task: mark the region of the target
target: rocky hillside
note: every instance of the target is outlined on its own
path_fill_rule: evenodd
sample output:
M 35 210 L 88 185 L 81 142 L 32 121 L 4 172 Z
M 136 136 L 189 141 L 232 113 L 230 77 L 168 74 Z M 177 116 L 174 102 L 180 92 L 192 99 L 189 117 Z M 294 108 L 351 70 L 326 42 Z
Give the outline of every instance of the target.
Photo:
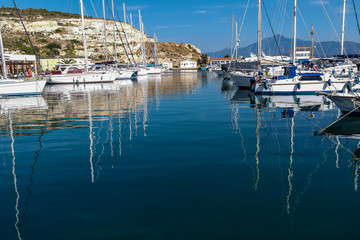
M 84 56 L 83 39 L 82 34 L 81 19 L 80 15 L 76 14 L 64 13 L 56 11 L 48 11 L 44 9 L 22 9 L 21 12 L 25 25 L 37 52 L 43 58 L 74 58 Z M 0 27 L 2 31 L 5 49 L 10 53 L 29 54 L 33 53 L 15 9 L 3 7 L 0 10 Z M 156 44 L 158 50 L 157 57 L 159 62 L 168 61 L 174 62 L 174 65 L 178 65 L 180 61 L 187 59 L 192 59 L 196 60 L 201 56 L 201 51 L 193 45 L 189 44 L 169 42 L 160 42 Z M 122 22 L 116 22 L 116 50 L 119 61 L 126 62 L 126 57 L 125 50 L 130 53 L 129 47 L 126 47 L 125 33 L 130 47 L 135 56 L 136 61 L 140 61 L 140 45 L 141 33 L 136 29 Z M 86 21 L 87 47 L 89 57 L 96 60 L 101 60 L 105 58 L 105 40 L 103 26 L 103 19 L 87 18 Z M 111 60 L 115 56 L 114 45 L 113 22 L 109 19 L 106 24 L 107 26 L 107 31 L 108 53 Z M 154 59 L 149 41 L 154 46 L 154 40 L 147 35 L 146 42 L 147 63 L 153 63 Z M 123 31 L 121 25 L 122 25 L 125 31 Z

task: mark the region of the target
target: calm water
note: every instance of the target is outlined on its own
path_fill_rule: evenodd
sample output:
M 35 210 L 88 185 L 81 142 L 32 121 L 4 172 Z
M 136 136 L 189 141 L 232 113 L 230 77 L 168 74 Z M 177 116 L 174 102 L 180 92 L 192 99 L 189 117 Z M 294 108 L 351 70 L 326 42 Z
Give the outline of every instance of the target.
M 0 100 L 0 162 L 0 239 L 209 239 L 358 239 L 358 219 L 360 211 L 360 190 L 358 186 L 358 168 L 356 156 L 360 156 L 359 141 L 354 134 L 359 134 L 360 119 L 353 118 L 345 119 L 325 130 L 326 134 L 318 136 L 313 133 L 325 127 L 337 118 L 337 109 L 330 103 L 320 97 L 279 97 L 265 98 L 250 96 L 244 91 L 221 91 L 221 79 L 206 73 L 186 73 L 141 79 L 137 82 L 123 81 L 116 84 L 77 86 L 54 86 L 47 88 L 43 97 L 20 99 Z

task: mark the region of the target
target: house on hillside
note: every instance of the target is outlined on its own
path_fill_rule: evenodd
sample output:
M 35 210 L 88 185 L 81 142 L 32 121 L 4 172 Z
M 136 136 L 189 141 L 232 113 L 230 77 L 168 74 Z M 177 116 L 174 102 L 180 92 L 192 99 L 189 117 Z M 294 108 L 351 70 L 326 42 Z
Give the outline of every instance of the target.
M 180 68 L 197 68 L 197 62 L 192 60 L 183 60 L 185 61 L 181 61 L 180 64 Z
M 173 67 L 173 63 L 168 61 L 166 61 L 162 63 L 162 66 L 166 69 L 172 69 Z

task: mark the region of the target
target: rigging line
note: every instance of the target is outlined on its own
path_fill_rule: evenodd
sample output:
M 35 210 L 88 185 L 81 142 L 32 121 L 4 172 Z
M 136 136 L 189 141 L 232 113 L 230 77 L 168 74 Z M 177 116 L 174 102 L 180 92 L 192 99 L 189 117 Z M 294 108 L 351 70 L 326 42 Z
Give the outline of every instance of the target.
M 358 17 L 355 4 L 354 0 L 352 0 L 354 10 L 356 21 L 359 34 L 360 34 L 360 29 Z
M 19 10 L 15 2 L 15 0 L 13 0 L 14 6 L 16 10 L 21 22 L 28 39 L 30 43 L 32 49 L 36 58 L 37 63 L 38 63 L 41 70 L 42 72 L 43 70 L 40 60 L 40 59 L 36 52 L 32 42 L 30 38 L 29 33 L 28 33 L 22 18 Z
M 246 14 L 247 14 L 247 12 L 250 0 L 248 0 L 245 10 L 242 20 L 239 30 L 237 38 L 238 40 L 240 37 L 244 22 Z M 236 41 L 236 45 L 238 44 Z
M 90 0 L 92 6 L 95 14 L 96 18 L 99 18 L 97 14 L 97 12 L 94 5 L 92 0 Z
M 242 20 L 242 21 L 241 25 L 239 29 L 238 36 L 236 36 L 236 44 L 235 42 L 236 48 L 238 43 L 237 41 L 240 37 L 240 36 L 242 29 L 244 23 L 245 17 L 247 13 L 248 8 L 250 0 L 248 0 L 245 10 Z M 233 57 L 234 59 L 235 50 L 232 50 L 234 51 L 229 54 L 231 54 L 230 65 L 229 63 L 227 71 L 229 72 L 231 65 Z M 235 67 L 235 62 L 234 64 L 234 69 Z M 231 37 L 232 39 L 232 36 Z
M 262 1 L 265 12 L 270 26 L 274 39 L 276 43 L 276 45 L 278 49 L 280 56 L 283 62 L 283 59 L 280 49 L 278 42 L 273 30 L 272 24 L 271 24 L 269 16 L 265 5 L 264 1 Z
M 318 43 L 325 58 L 326 58 L 326 54 L 324 50 L 320 41 L 320 39 L 318 35 L 315 26 L 314 29 L 315 35 L 318 41 Z M 316 47 L 315 50 L 317 50 Z
M 338 38 L 338 39 L 340 43 L 340 39 L 339 35 L 338 35 L 336 30 L 330 18 L 326 9 L 322 0 L 320 0 L 322 6 L 331 25 L 335 33 L 337 38 Z
M 284 25 L 285 16 L 286 14 L 286 10 L 287 0 L 285 0 L 284 5 L 282 5 L 283 11 L 282 18 L 281 16 L 282 20 L 280 27 L 280 32 L 279 45 L 281 42 L 281 38 Z
M 133 52 L 132 51 L 128 42 L 127 36 L 121 21 L 119 20 L 118 24 L 119 23 L 120 24 L 122 31 L 124 34 L 125 39 L 127 47 L 128 47 L 133 60 L 133 62 L 136 66 L 136 63 Z M 121 36 L 121 34 L 117 26 L 117 24 L 115 24 L 117 30 L 119 34 L 120 39 L 124 50 L 126 54 L 127 58 L 129 61 L 130 64 L 131 62 L 131 60 L 129 56 L 128 51 L 126 49 L 125 45 Z M 118 19 L 120 19 L 119 14 L 117 13 L 119 12 L 114 10 Z M 106 2 L 108 6 L 109 9 L 111 9 L 110 5 L 108 0 L 106 0 Z M 113 13 L 113 11 L 111 11 L 112 20 L 113 19 L 115 19 L 115 17 Z

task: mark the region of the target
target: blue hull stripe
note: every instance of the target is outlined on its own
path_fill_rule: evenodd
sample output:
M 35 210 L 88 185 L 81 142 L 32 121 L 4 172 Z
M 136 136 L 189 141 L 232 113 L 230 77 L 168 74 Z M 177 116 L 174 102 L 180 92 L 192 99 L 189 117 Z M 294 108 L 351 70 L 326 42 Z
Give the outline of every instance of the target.
M 258 95 L 315 95 L 317 91 L 295 91 L 297 92 L 291 91 L 293 92 L 256 92 L 253 94 Z M 322 91 L 321 92 L 331 93 L 334 91 Z M 340 92 L 342 91 L 338 91 L 336 92 Z

